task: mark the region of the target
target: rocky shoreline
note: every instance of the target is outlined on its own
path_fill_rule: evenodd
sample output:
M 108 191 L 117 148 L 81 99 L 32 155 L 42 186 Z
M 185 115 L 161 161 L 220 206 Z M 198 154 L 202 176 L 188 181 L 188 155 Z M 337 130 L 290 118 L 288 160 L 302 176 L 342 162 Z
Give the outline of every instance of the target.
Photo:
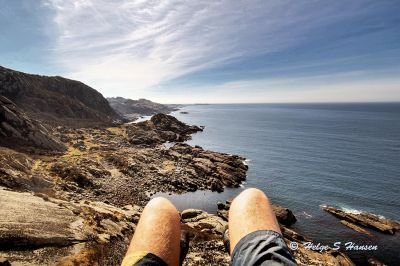
M 359 227 L 360 226 L 373 229 L 383 233 L 392 235 L 396 232 L 400 230 L 400 224 L 399 222 L 384 218 L 377 215 L 365 212 L 361 212 L 357 213 L 346 212 L 338 208 L 331 206 L 324 206 L 323 210 L 341 219 L 341 223 L 342 223 L 356 231 L 366 234 L 370 234 L 369 232 Z
M 57 127 L 51 129 L 53 135 L 66 150 L 54 152 L 47 150 L 23 151 L 0 147 L 0 212 L 4 214 L 0 218 L 0 265 L 24 264 L 45 265 L 119 265 L 122 259 L 143 207 L 155 192 L 180 193 L 201 190 L 223 191 L 225 187 L 238 187 L 246 178 L 247 167 L 243 157 L 205 150 L 198 146 L 193 147 L 184 143 L 192 134 L 204 130 L 200 127 L 186 125 L 170 115 L 158 114 L 147 121 L 106 128 L 102 127 L 83 128 Z M 218 203 L 218 214 L 209 214 L 201 210 L 186 210 L 182 212 L 182 224 L 185 234 L 190 238 L 190 247 L 184 265 L 229 265 L 229 256 L 223 245 L 222 234 L 227 225 L 227 216 L 230 202 Z M 306 249 L 300 245 L 294 254 L 299 265 L 354 265 L 346 255 L 338 251 L 330 250 L 322 253 Z M 288 245 L 292 240 L 300 244 L 310 240 L 289 227 L 296 222 L 296 218 L 289 209 L 274 204 L 274 209 Z M 170 147 L 165 146 L 167 142 L 176 143 Z

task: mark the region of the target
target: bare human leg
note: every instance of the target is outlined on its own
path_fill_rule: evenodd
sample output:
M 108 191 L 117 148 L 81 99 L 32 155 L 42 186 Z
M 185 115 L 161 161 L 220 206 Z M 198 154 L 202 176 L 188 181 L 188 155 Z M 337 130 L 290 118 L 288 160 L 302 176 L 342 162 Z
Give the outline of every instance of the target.
M 229 212 L 229 225 L 230 247 L 231 254 L 238 241 L 248 234 L 260 230 L 272 230 L 281 234 L 280 228 L 275 215 L 267 197 L 262 191 L 254 188 L 250 188 L 239 194 L 232 202 Z
M 179 265 L 180 241 L 181 232 L 180 217 L 178 212 L 171 202 L 164 198 L 158 197 L 148 202 L 143 211 L 127 252 L 126 257 L 135 254 L 146 252 L 152 253 L 160 258 L 170 266 L 174 266 Z

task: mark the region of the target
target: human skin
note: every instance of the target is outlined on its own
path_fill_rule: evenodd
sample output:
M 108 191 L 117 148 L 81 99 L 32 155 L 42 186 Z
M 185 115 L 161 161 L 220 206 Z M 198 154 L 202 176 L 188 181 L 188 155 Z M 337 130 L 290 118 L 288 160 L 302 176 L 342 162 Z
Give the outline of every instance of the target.
M 170 266 L 174 266 L 179 265 L 180 241 L 181 232 L 180 215 L 172 203 L 166 199 L 161 197 L 157 197 L 149 201 L 143 211 L 127 252 L 126 256 L 140 252 L 149 252 L 154 254 L 161 258 Z
M 231 255 L 238 241 L 248 234 L 260 230 L 272 230 L 280 234 L 281 232 L 274 212 L 268 198 L 261 190 L 253 188 L 249 188 L 238 195 L 233 201 L 230 207 L 229 214 L 229 227 L 230 247 Z

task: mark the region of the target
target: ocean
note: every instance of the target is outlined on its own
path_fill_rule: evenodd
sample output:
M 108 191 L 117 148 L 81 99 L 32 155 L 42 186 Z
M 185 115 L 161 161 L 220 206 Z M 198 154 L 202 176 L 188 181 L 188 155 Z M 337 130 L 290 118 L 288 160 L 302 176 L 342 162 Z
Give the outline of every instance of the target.
M 378 251 L 350 251 L 346 253 L 361 266 L 370 255 L 390 265 L 397 265 L 400 261 L 400 238 L 398 233 L 393 236 L 373 232 L 373 237 L 364 236 L 340 224 L 340 220 L 321 210 L 321 205 L 332 205 L 353 211 L 366 211 L 400 221 L 400 103 L 344 103 L 342 104 L 245 104 L 189 105 L 172 114 L 185 123 L 205 126 L 204 132 L 195 134 L 188 144 L 199 145 L 206 149 L 244 156 L 249 167 L 248 176 L 242 188 L 227 189 L 222 193 L 199 191 L 182 195 L 165 195 L 173 201 L 179 209 L 192 208 L 201 208 L 211 212 L 216 212 L 216 202 L 232 198 L 246 187 L 256 187 L 264 191 L 273 202 L 291 209 L 299 221 L 293 226 L 299 231 L 312 239 L 315 244 L 319 243 L 331 246 L 336 242 L 352 242 L 358 245 L 372 244 L 378 246 Z M 182 110 L 189 113 L 183 115 Z

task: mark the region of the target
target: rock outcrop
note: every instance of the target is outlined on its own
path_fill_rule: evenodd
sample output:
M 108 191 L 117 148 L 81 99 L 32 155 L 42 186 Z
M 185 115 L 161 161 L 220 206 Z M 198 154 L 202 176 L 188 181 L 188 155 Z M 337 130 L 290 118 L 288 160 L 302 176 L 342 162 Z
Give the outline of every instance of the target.
M 0 192 L 1 209 L 0 226 L 0 249 L 24 249 L 31 248 L 33 249 L 48 246 L 66 246 L 87 241 L 90 237 L 90 232 L 85 227 L 82 219 L 76 216 L 71 210 L 61 207 L 54 203 L 45 200 L 27 193 L 18 193 L 1 189 Z
M 173 111 L 177 110 L 177 108 L 173 106 L 166 105 L 153 102 L 149 100 L 143 99 L 136 100 L 128 99 L 121 97 L 117 97 L 113 98 L 107 98 L 109 103 L 114 110 L 125 118 L 129 120 L 134 120 L 141 116 L 146 116 L 153 115 L 158 113 L 162 113 L 167 114 Z
M 7 187 L 31 190 L 51 189 L 59 197 L 106 201 L 119 206 L 123 206 L 127 204 L 136 204 L 143 205 L 149 200 L 149 196 L 157 192 L 181 193 L 204 189 L 209 189 L 215 191 L 223 191 L 225 187 L 238 187 L 246 178 L 247 166 L 243 163 L 244 158 L 238 156 L 204 150 L 200 147 L 195 147 L 182 143 L 178 143 L 168 148 L 161 143 L 154 146 L 133 145 L 127 133 L 127 126 L 108 128 L 88 128 L 76 129 L 64 127 L 56 127 L 56 135 L 69 149 L 63 154 L 33 158 L 26 154 L 4 151 L 8 158 L 18 158 L 27 166 L 22 170 L 18 171 L 5 160 L 2 184 Z M 186 125 L 182 128 L 155 120 L 147 131 L 152 132 L 170 130 L 175 134 L 187 134 L 194 128 Z M 51 180 L 52 187 L 47 186 L 46 180 Z
M 32 118 L 44 122 L 57 125 L 66 125 L 80 127 L 84 126 L 105 125 L 109 125 L 121 118 L 110 106 L 105 98 L 98 92 L 94 89 L 78 81 L 68 79 L 57 76 L 53 77 L 34 75 L 8 69 L 0 66 L 0 94 L 8 98 Z
M 158 192 L 166 192 L 183 193 L 189 191 L 204 190 L 223 191 L 225 187 L 237 187 L 245 180 L 247 167 L 243 162 L 243 158 L 236 156 L 208 151 L 198 147 L 193 147 L 186 144 L 176 144 L 168 149 L 163 147 L 134 149 L 130 148 L 122 148 L 117 151 L 91 152 L 89 157 L 85 155 L 80 156 L 72 162 L 55 162 L 56 167 L 51 167 L 54 173 L 62 178 L 68 185 L 63 189 L 72 189 L 71 185 L 77 185 L 77 179 L 71 181 L 71 175 L 67 178 L 63 177 L 72 167 L 76 169 L 73 176 L 79 176 L 81 180 L 87 180 L 91 182 L 91 186 L 103 191 L 102 195 L 115 204 L 125 204 L 149 199 L 142 192 L 146 191 L 152 194 Z M 89 158 L 98 154 L 104 157 L 99 166 Z M 88 185 L 86 192 L 92 194 L 92 188 Z M 100 173 L 97 177 L 91 173 Z M 101 167 L 106 164 L 108 168 Z M 63 170 L 59 165 L 64 165 Z M 123 192 L 119 187 L 124 187 Z
M 48 191 L 54 185 L 51 181 L 40 175 L 37 175 L 33 169 L 36 167 L 36 162 L 30 157 L 22 153 L 9 149 L 4 148 L 0 148 L 0 186 L 7 187 L 15 190 L 24 191 L 28 191 L 39 192 Z
M 329 206 L 323 206 L 323 210 L 339 218 L 356 225 L 360 225 L 366 227 L 371 228 L 384 233 L 393 235 L 395 232 L 400 230 L 400 223 L 396 221 L 384 218 L 374 214 L 363 212 L 358 213 L 354 213 L 346 212 L 342 210 L 335 207 Z
M 181 214 L 182 220 L 182 231 L 190 236 L 191 239 L 189 252 L 183 264 L 184 266 L 201 265 L 230 265 L 230 256 L 224 245 L 222 240 L 223 234 L 228 225 L 227 221 L 216 215 L 210 214 L 201 210 L 193 209 L 183 210 Z
M 141 208 L 130 206 L 119 208 L 100 202 L 81 201 L 69 202 L 49 197 L 43 194 L 34 195 L 30 193 L 16 192 L 0 188 L 0 210 L 1 214 L 0 219 L 0 257 L 4 257 L 12 265 L 57 265 L 74 265 L 78 258 L 82 265 L 98 265 L 101 252 L 104 246 L 114 241 L 119 242 L 124 246 L 119 255 L 122 259 L 124 250 L 139 218 Z M 93 259 L 91 253 L 96 255 Z
M 197 236 L 200 237 L 209 239 L 212 238 L 216 235 L 221 238 L 224 232 L 228 225 L 227 221 L 216 215 L 210 214 L 204 211 L 195 209 L 186 209 L 181 214 L 182 221 L 185 225 L 187 229 L 185 229 L 193 232 L 197 232 L 202 233 Z
M 0 95 L 0 145 L 8 147 L 26 150 L 32 150 L 39 149 L 53 151 L 64 151 L 66 150 L 65 146 L 53 137 L 48 129 L 47 129 L 39 122 L 29 118 L 24 112 L 8 99 Z
M 190 139 L 192 134 L 203 130 L 202 128 L 195 126 L 190 126 L 183 123 L 178 120 L 174 117 L 169 115 L 161 114 L 161 113 L 153 116 L 150 120 L 142 122 L 137 123 L 133 123 L 126 126 L 126 132 L 130 142 L 135 145 L 152 147 L 165 142 L 182 142 Z
M 370 236 L 372 236 L 372 234 L 368 231 L 352 223 L 345 220 L 341 220 L 340 222 L 344 225 L 360 233 Z

